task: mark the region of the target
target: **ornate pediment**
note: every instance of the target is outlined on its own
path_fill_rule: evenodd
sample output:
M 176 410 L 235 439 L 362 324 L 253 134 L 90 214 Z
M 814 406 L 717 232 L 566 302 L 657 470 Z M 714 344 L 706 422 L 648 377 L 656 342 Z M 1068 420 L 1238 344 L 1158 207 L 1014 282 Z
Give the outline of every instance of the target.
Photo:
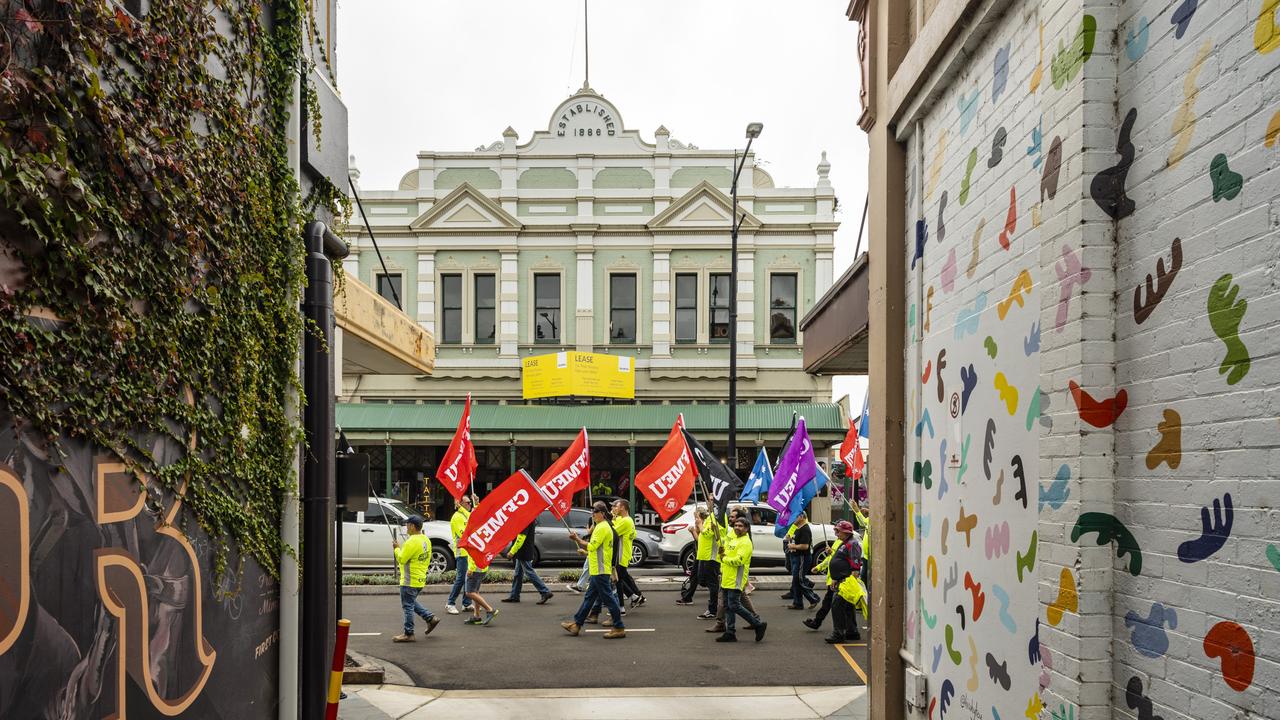
M 702 181 L 673 203 L 649 223 L 648 227 L 652 230 L 686 230 L 709 229 L 727 231 L 730 227 L 732 213 L 730 197 L 706 181 Z M 738 210 L 740 216 L 745 216 L 742 222 L 742 228 L 757 229 L 762 225 L 761 221 L 748 211 L 740 204 Z
M 409 225 L 416 231 L 441 232 L 478 231 L 505 232 L 518 232 L 523 225 L 499 205 L 465 181 L 448 195 L 439 201 Z

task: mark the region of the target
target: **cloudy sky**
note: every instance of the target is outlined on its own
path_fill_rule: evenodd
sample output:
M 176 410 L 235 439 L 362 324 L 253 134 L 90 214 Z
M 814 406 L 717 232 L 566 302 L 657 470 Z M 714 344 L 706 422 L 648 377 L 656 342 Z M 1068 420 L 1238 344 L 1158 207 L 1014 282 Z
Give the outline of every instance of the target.
M 845 0 L 647 0 L 590 0 L 590 85 L 616 105 L 627 126 L 652 143 L 656 127 L 665 124 L 675 138 L 709 149 L 741 147 L 747 122 L 762 121 L 766 129 L 753 148 L 779 186 L 813 186 L 822 150 L 832 164 L 831 179 L 841 203 L 835 253 L 836 277 L 851 263 L 866 191 L 867 143 L 856 125 L 858 84 L 856 26 L 844 18 Z M 340 0 L 338 18 L 337 71 L 341 91 L 350 113 L 350 144 L 364 189 L 394 189 L 403 174 L 415 166 L 417 150 L 466 150 L 498 140 L 508 124 L 526 141 L 536 129 L 545 129 L 556 105 L 584 84 L 582 0 Z M 865 384 L 857 379 L 839 379 L 834 395 L 852 394 L 855 411 L 859 409 Z

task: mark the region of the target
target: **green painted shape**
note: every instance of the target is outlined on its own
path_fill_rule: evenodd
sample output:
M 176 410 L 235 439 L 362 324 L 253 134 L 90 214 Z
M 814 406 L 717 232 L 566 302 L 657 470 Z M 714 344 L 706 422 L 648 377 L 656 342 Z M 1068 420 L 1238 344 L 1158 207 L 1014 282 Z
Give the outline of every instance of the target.
M 517 179 L 517 189 L 576 189 L 578 185 L 577 175 L 572 171 L 565 168 L 530 168 L 519 175 Z
M 1070 47 L 1064 47 L 1059 39 L 1059 49 L 1051 61 L 1051 76 L 1055 89 L 1060 89 L 1068 82 L 1072 81 L 1082 68 L 1084 63 L 1090 58 L 1095 44 L 1097 21 L 1093 15 L 1085 14 L 1082 19 L 1080 27 Z
M 707 181 L 717 188 L 727 188 L 731 185 L 732 175 L 729 167 L 709 166 L 693 166 L 681 168 L 671 175 L 670 188 L 691 188 L 703 181 Z
M 1207 305 L 1210 324 L 1214 332 L 1225 345 L 1228 352 L 1219 366 L 1219 373 L 1227 376 L 1227 385 L 1235 385 L 1247 375 L 1251 367 L 1251 358 L 1247 347 L 1241 339 L 1239 330 L 1248 306 L 1248 301 L 1242 298 L 1236 301 L 1241 287 L 1233 282 L 1233 275 L 1225 274 L 1218 279 L 1211 289 Z
M 967 203 L 970 194 L 972 174 L 977 164 L 977 148 L 974 147 L 968 157 L 966 168 L 966 172 L 961 184 L 961 190 L 959 196 L 959 202 L 963 205 Z
M 655 187 L 654 177 L 644 168 L 632 167 L 606 167 L 596 174 L 592 186 L 597 189 L 651 189 Z
M 946 624 L 944 632 L 947 652 L 949 658 L 955 665 L 960 666 L 962 659 L 962 654 L 952 647 L 954 640 L 954 632 L 952 624 Z
M 1034 424 L 1041 414 L 1041 388 L 1038 386 L 1033 394 L 1027 410 L 1025 425 L 1026 430 L 1030 431 Z
M 500 189 L 501 183 L 499 175 L 493 170 L 486 168 L 446 168 L 439 173 L 436 179 L 435 186 L 437 190 L 451 190 L 466 182 L 479 189 Z
M 1243 187 L 1244 179 L 1242 175 L 1231 170 L 1226 155 L 1220 153 L 1212 159 L 1210 169 L 1210 177 L 1213 185 L 1212 196 L 1215 203 L 1223 199 L 1231 200 L 1239 195 Z

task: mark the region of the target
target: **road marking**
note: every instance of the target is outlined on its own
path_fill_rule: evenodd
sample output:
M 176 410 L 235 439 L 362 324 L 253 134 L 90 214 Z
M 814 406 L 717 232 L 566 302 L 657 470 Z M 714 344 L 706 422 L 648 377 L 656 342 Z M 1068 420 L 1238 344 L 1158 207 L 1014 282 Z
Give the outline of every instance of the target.
M 834 646 L 840 653 L 852 668 L 862 681 L 864 685 L 867 683 L 867 677 L 864 672 L 845 649 L 846 646 L 861 647 L 866 647 L 867 643 L 849 643 L 847 644 L 835 644 Z
M 627 632 L 654 632 L 657 630 L 653 628 L 622 628 Z M 587 629 L 583 632 L 592 633 L 606 633 L 611 630 L 605 629 Z
M 348 632 L 349 636 L 380 636 L 384 633 L 378 632 Z

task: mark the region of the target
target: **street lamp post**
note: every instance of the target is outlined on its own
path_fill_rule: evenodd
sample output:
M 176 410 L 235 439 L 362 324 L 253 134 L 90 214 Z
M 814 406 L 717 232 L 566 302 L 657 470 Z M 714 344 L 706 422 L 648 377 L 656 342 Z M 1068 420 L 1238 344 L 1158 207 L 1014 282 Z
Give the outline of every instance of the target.
M 730 354 L 729 385 L 728 454 L 733 472 L 737 472 L 736 438 L 737 370 L 738 263 L 738 235 L 741 223 L 745 216 L 739 217 L 738 212 L 737 194 L 738 182 L 753 141 L 761 134 L 763 127 L 762 123 L 755 122 L 748 124 L 746 130 L 747 144 L 740 161 L 735 155 L 735 168 L 731 188 L 731 253 L 729 335 Z

